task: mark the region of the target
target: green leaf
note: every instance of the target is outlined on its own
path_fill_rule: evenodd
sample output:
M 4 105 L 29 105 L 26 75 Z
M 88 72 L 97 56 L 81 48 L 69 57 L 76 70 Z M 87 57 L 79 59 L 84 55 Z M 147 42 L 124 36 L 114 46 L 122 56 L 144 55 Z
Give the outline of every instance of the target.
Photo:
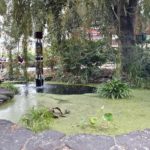
M 106 121 L 112 121 L 113 120 L 113 116 L 112 113 L 105 113 L 103 117 Z
M 96 117 L 91 117 L 90 120 L 89 120 L 91 125 L 95 125 L 97 122 L 98 118 Z

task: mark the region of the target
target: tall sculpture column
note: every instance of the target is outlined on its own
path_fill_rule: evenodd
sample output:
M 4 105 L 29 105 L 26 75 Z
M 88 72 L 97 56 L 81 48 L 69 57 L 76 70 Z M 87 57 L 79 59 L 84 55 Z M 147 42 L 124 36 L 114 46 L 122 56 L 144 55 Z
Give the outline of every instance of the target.
M 43 86 L 44 82 L 43 69 L 43 50 L 42 43 L 43 33 L 41 32 L 35 32 L 35 38 L 37 39 L 36 42 L 36 58 L 35 56 L 36 62 L 36 87 L 38 87 Z

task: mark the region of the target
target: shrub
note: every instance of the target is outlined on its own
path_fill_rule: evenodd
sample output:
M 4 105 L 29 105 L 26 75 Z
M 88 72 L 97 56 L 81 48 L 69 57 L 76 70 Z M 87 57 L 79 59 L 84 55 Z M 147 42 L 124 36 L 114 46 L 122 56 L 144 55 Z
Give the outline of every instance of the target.
M 104 40 L 96 41 L 92 41 L 76 39 L 68 39 L 70 40 L 66 40 L 60 45 L 60 49 L 62 49 L 63 50 L 58 53 L 60 60 L 59 64 L 60 62 L 59 68 L 56 73 L 57 79 L 60 78 L 62 82 L 63 81 L 68 80 L 71 82 L 76 83 L 86 83 L 96 77 L 94 76 L 99 76 L 99 73 L 96 72 L 100 72 L 99 66 L 100 66 L 106 62 L 109 49 L 109 47 L 106 41 Z
M 21 121 L 24 126 L 30 129 L 35 132 L 41 131 L 47 129 L 49 129 L 51 124 L 52 124 L 53 119 L 53 115 L 48 108 L 42 107 L 37 108 L 33 107 L 29 112 L 22 117 Z
M 3 88 L 11 91 L 15 94 L 19 93 L 19 92 L 18 88 L 13 85 L 14 84 L 8 83 L 2 83 L 4 84 L 0 84 L 0 88 Z
M 150 88 L 150 49 L 148 48 L 135 47 L 135 50 L 133 64 L 132 62 L 129 69 L 130 71 L 129 75 L 128 73 L 128 78 L 131 84 L 131 86 L 135 87 L 146 88 Z
M 102 86 L 100 86 L 97 88 L 97 92 L 99 95 L 107 98 L 116 99 L 128 98 L 130 95 L 130 90 L 129 86 L 125 83 L 124 83 L 121 81 L 116 79 L 112 79 L 114 80 L 109 81 Z

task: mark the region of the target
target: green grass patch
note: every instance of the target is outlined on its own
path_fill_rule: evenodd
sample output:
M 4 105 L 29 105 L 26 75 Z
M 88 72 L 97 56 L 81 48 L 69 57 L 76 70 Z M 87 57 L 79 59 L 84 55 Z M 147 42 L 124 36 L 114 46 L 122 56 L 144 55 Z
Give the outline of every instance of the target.
M 84 133 L 97 134 L 116 135 L 124 133 L 129 133 L 127 132 L 138 130 L 142 130 L 146 128 L 150 128 L 150 120 L 149 122 L 150 114 L 150 90 L 144 90 L 136 89 L 132 91 L 132 97 L 128 99 L 124 99 L 116 101 L 117 100 L 111 100 L 104 98 L 100 98 L 95 94 L 72 95 L 65 95 L 43 94 L 39 94 L 37 98 L 39 105 L 43 105 L 50 108 L 58 106 L 63 110 L 70 110 L 70 114 L 63 118 L 54 121 L 52 125 L 52 129 L 57 130 L 63 132 L 67 134 Z M 113 119 L 110 121 L 105 120 L 104 117 L 105 114 L 109 114 Z M 95 120 L 90 119 L 92 118 L 96 118 Z M 93 122 L 94 126 L 91 125 Z

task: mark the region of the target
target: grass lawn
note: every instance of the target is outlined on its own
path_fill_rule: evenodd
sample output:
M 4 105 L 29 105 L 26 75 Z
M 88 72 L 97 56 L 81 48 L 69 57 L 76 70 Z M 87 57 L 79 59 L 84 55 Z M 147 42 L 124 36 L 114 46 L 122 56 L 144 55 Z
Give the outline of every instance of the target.
M 118 100 L 111 100 L 97 97 L 95 94 L 72 95 L 63 95 L 43 94 L 39 94 L 38 98 L 39 104 L 39 105 L 43 105 L 50 108 L 59 106 L 62 110 L 66 109 L 71 111 L 69 115 L 68 113 L 66 116 L 59 119 L 56 119 L 52 125 L 52 129 L 57 130 L 63 132 L 67 134 L 84 133 L 97 134 L 116 135 L 124 133 L 129 133 L 127 132 L 138 130 L 142 130 L 146 128 L 150 128 L 150 90 L 142 90 L 137 89 L 132 91 L 132 93 L 133 97 L 127 100 L 128 99 Z M 113 122 L 108 125 L 103 119 L 102 117 L 104 113 L 112 113 L 113 115 Z M 92 117 L 96 117 L 101 121 L 97 123 L 96 127 L 91 127 L 90 124 L 89 119 Z M 103 110 L 100 108 L 104 106 Z

